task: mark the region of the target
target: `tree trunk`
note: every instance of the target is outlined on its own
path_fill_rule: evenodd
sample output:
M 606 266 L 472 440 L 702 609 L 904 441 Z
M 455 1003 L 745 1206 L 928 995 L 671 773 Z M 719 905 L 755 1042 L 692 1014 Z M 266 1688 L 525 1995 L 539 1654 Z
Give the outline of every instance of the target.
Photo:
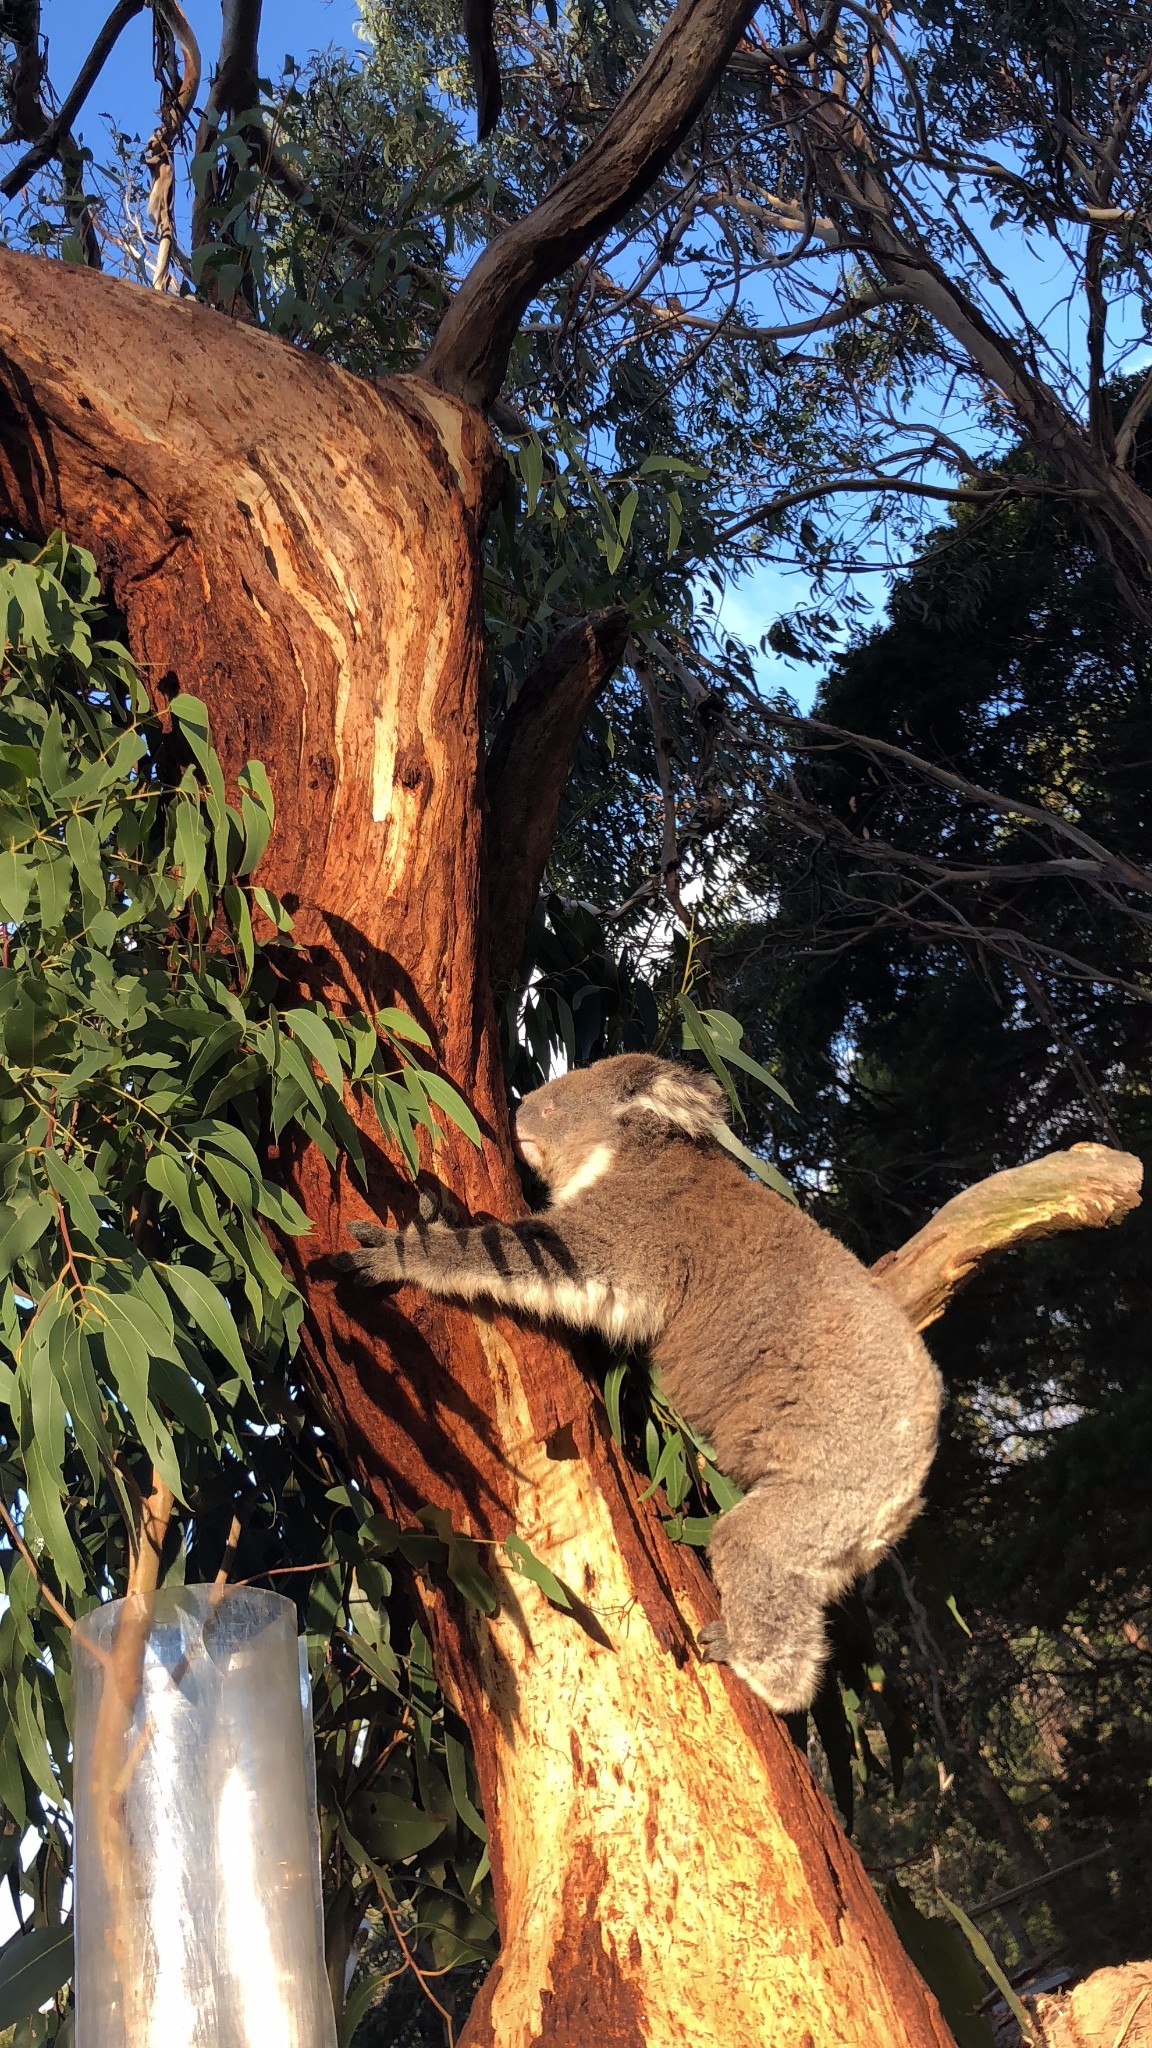
M 0 336 L 0 509 L 33 535 L 59 524 L 94 553 L 158 707 L 180 688 L 204 699 L 230 776 L 252 755 L 266 762 L 279 817 L 260 877 L 293 908 L 308 986 L 335 1006 L 403 1003 L 426 1025 L 442 1066 L 473 1103 L 486 1136 L 482 1155 L 450 1135 L 434 1165 L 468 1206 L 518 1213 L 488 983 L 481 785 L 479 537 L 498 462 L 479 414 L 414 378 L 370 385 L 201 307 L 5 251 Z M 494 1559 L 500 1611 L 482 1620 L 448 1589 L 431 1602 L 438 1672 L 473 1733 L 505 1946 L 462 2039 L 473 2046 L 768 2048 L 948 2048 L 949 2034 L 783 1726 L 728 1673 L 697 1658 L 693 1636 L 716 1602 L 696 1557 L 670 1543 L 608 1435 L 588 1381 L 564 1346 L 499 1318 L 479 1319 L 414 1291 L 372 1306 L 366 1331 L 318 1269 L 308 1274 L 307 1362 L 354 1477 L 405 1523 L 427 1502 L 447 1509 L 456 1528 L 485 1540 L 517 1530 L 578 1598 L 566 1614 Z M 364 1208 L 345 1178 L 308 1150 L 280 1165 L 316 1223 L 309 1258 L 340 1244 L 342 1219 Z M 377 1144 L 368 1148 L 374 1207 L 407 1219 L 413 1193 Z

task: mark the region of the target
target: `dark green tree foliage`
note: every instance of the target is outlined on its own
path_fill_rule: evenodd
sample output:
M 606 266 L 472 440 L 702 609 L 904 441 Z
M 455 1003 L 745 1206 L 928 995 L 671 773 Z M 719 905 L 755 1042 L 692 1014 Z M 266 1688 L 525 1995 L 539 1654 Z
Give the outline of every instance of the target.
M 784 1157 L 825 1221 L 869 1260 L 901 1241 L 956 1191 L 996 1169 L 1083 1139 L 1152 1154 L 1148 893 L 1059 863 L 1068 851 L 1011 804 L 1043 805 L 1146 872 L 1152 862 L 1152 665 L 1144 636 L 1068 517 L 1034 504 L 954 521 L 894 592 L 889 621 L 838 664 L 821 691 L 816 717 L 867 737 L 856 745 L 811 730 L 799 764 L 798 817 L 824 819 L 823 839 L 785 843 L 785 804 L 764 821 L 760 873 L 788 874 L 770 922 L 751 922 L 718 944 L 718 970 L 755 1043 L 778 1045 L 803 1117 L 789 1122 Z M 1152 1221 L 1145 1207 L 1115 1233 L 1066 1237 L 1018 1251 L 980 1276 L 928 1336 L 949 1388 L 945 1433 L 926 1516 L 902 1546 L 909 1578 L 883 1566 L 862 1610 L 843 1617 L 841 1678 L 858 1662 L 848 1742 L 831 1726 L 830 1757 L 879 1790 L 895 1772 L 896 1816 L 867 1805 L 859 1826 L 879 1864 L 943 1848 L 945 1887 L 970 1900 L 1032 1876 L 1029 1853 L 1055 1864 L 1102 1849 L 1100 1860 L 1025 1902 L 1036 1946 L 1061 1933 L 1082 1962 L 1140 1952 L 1152 1827 L 1147 1789 L 1152 1747 L 1152 1517 L 1148 1482 L 1152 1412 L 1147 1346 Z M 1003 799 L 994 807 L 865 748 L 868 737 L 892 744 Z M 989 1782 L 1011 1787 L 1017 1826 Z M 935 1757 L 955 1781 L 938 1790 Z

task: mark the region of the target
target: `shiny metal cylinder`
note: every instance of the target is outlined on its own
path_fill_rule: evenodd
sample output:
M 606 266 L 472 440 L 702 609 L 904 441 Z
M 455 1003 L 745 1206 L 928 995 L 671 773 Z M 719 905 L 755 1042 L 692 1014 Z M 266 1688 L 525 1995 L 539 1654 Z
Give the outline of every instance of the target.
M 73 1634 L 76 1993 L 76 2048 L 335 2048 L 335 2027 L 324 1966 L 310 1697 L 302 1680 L 293 1605 L 278 1595 L 246 1588 L 190 1586 L 102 1605 L 80 1623 Z

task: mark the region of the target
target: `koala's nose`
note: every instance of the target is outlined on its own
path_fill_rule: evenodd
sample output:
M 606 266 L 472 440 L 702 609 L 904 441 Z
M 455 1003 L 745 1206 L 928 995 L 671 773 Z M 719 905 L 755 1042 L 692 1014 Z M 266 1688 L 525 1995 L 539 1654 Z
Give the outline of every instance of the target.
M 519 1115 L 513 1119 L 511 1130 L 514 1154 L 525 1164 L 534 1170 L 538 1170 L 541 1164 L 541 1154 L 538 1146 L 528 1134 Z

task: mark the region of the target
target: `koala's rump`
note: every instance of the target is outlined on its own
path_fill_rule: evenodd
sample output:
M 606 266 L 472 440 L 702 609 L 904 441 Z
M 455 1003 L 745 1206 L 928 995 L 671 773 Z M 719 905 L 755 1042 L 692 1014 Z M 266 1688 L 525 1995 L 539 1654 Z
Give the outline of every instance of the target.
M 859 1486 L 864 1472 L 868 1493 L 914 1502 L 934 1452 L 940 1401 L 939 1377 L 923 1345 L 903 1314 L 850 1252 L 800 1212 L 742 1179 L 724 1178 L 708 1235 L 707 1256 L 690 1256 L 682 1302 L 653 1351 L 670 1399 L 713 1446 L 721 1469 L 744 1488 L 774 1475 Z

